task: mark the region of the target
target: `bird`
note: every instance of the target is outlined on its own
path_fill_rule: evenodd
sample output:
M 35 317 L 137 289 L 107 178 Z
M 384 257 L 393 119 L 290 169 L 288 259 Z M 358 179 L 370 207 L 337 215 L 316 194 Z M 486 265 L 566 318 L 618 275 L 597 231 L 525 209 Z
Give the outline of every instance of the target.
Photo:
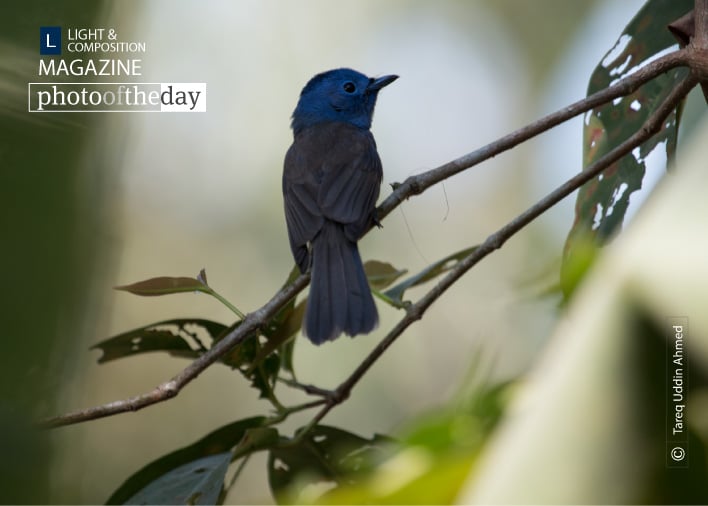
M 292 117 L 293 142 L 285 156 L 282 183 L 284 206 L 289 242 L 293 257 L 301 273 L 311 272 L 311 284 L 301 331 L 315 345 L 334 340 L 343 333 L 351 336 L 370 333 L 378 324 L 378 314 L 356 243 L 373 224 L 378 224 L 375 210 L 383 175 L 382 165 L 374 138 L 370 130 L 378 93 L 398 78 L 396 74 L 373 78 L 349 68 L 339 68 L 317 74 L 309 80 L 302 90 Z

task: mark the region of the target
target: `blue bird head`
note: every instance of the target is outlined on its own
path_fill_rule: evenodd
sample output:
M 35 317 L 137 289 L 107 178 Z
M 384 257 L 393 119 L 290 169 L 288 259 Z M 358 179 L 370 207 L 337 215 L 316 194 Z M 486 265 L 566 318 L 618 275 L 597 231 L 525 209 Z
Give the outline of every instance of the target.
M 343 122 L 351 124 L 363 129 L 369 129 L 372 121 L 377 95 L 380 90 L 397 79 L 397 75 L 388 75 L 377 78 L 370 78 L 359 72 L 346 68 L 341 68 L 321 73 L 313 77 L 302 90 L 296 109 L 293 113 L 291 127 L 296 134 L 304 129 L 319 123 L 332 122 Z

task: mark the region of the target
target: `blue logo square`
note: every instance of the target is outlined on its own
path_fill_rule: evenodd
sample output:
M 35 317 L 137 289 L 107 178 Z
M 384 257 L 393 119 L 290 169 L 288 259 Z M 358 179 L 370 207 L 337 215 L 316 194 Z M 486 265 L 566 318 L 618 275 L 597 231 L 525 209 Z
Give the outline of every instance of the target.
M 49 26 L 47 27 L 40 27 L 40 55 L 61 55 L 61 27 L 57 26 Z

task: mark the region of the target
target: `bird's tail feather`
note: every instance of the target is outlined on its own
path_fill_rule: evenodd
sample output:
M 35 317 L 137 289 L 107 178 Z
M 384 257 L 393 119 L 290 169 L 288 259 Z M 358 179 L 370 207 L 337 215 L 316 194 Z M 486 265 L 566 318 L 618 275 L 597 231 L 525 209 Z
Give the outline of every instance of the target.
M 352 336 L 372 331 L 378 325 L 378 315 L 363 267 L 356 243 L 347 239 L 342 225 L 327 220 L 312 245 L 313 252 L 311 285 L 303 327 L 305 335 L 316 345 L 335 338 L 342 332 Z

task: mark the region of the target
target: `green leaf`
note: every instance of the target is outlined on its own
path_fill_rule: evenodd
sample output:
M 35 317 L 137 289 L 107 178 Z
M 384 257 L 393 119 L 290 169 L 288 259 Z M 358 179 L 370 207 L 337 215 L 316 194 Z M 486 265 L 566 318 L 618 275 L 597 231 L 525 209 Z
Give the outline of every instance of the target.
M 204 283 L 198 279 L 187 277 L 156 277 L 150 279 L 127 285 L 117 286 L 114 289 L 142 296 L 156 296 L 188 292 L 202 292 L 211 293 L 211 289 Z
M 237 421 L 217 429 L 193 444 L 170 453 L 150 463 L 129 477 L 108 499 L 107 504 L 123 504 L 140 491 L 163 476 L 184 465 L 202 458 L 228 452 L 243 439 L 247 431 L 261 426 L 266 419 L 262 417 L 254 417 Z
M 304 497 L 305 500 L 314 500 L 319 504 L 452 504 L 468 480 L 469 474 L 493 431 L 497 426 L 508 403 L 510 382 L 495 384 L 475 384 L 473 389 L 451 405 L 433 411 L 414 421 L 409 428 L 404 428 L 397 451 L 389 456 L 367 475 L 353 485 L 345 485 L 334 488 L 317 498 Z
M 408 278 L 386 291 L 383 295 L 386 301 L 396 307 L 404 307 L 405 305 L 403 298 L 405 291 L 412 287 L 422 284 L 448 271 L 454 267 L 456 263 L 477 249 L 477 244 L 475 246 L 465 249 L 450 255 L 430 265 L 415 275 Z
M 366 439 L 338 428 L 320 425 L 315 427 L 301 440 L 296 444 L 286 444 L 270 449 L 268 463 L 268 471 L 269 483 L 274 496 L 279 503 L 296 499 L 304 487 L 310 484 L 332 481 L 338 485 L 353 484 L 390 450 L 392 440 L 384 436 L 376 435 L 371 439 Z
M 209 505 L 216 504 L 224 484 L 224 479 L 231 460 L 231 452 L 225 452 L 219 454 L 203 457 L 172 470 L 148 485 L 128 500 L 125 504 L 188 504 Z
M 476 460 L 475 456 L 457 455 L 446 455 L 438 458 L 421 448 L 411 447 L 400 452 L 384 464 L 382 469 L 361 484 L 336 488 L 328 491 L 316 500 L 316 504 L 340 504 L 344 505 L 359 504 L 455 504 L 455 499 L 468 478 L 470 470 Z
M 645 173 L 647 156 L 662 142 L 669 159 L 673 156 L 678 133 L 678 116 L 674 111 L 667 119 L 661 131 L 634 151 L 613 164 L 600 175 L 583 186 L 577 195 L 575 221 L 569 233 L 564 250 L 564 260 L 561 272 L 561 285 L 565 288 L 577 285 L 577 267 L 585 262 L 573 260 L 574 255 L 586 256 L 588 238 L 600 247 L 621 230 L 632 193 L 641 188 Z M 627 26 L 613 49 L 605 55 L 592 74 L 588 88 L 588 95 L 608 87 L 660 52 L 677 44 L 665 26 L 690 10 L 693 5 L 693 0 L 649 0 Z M 588 166 L 623 142 L 640 129 L 646 120 L 661 104 L 675 85 L 688 71 L 678 67 L 651 81 L 632 94 L 594 109 L 586 115 L 584 129 L 584 167 Z
M 381 290 L 385 288 L 395 281 L 407 272 L 406 270 L 399 270 L 394 267 L 390 263 L 382 262 L 375 260 L 369 260 L 364 265 L 364 269 L 369 283 L 374 289 Z
M 162 321 L 129 331 L 100 342 L 90 348 L 99 349 L 103 352 L 97 363 L 102 363 L 147 352 L 162 351 L 167 352 L 173 356 L 193 359 L 208 349 L 199 336 L 200 331 L 213 339 L 225 330 L 226 326 L 216 322 L 204 319 L 195 318 L 191 319 L 175 319 Z

